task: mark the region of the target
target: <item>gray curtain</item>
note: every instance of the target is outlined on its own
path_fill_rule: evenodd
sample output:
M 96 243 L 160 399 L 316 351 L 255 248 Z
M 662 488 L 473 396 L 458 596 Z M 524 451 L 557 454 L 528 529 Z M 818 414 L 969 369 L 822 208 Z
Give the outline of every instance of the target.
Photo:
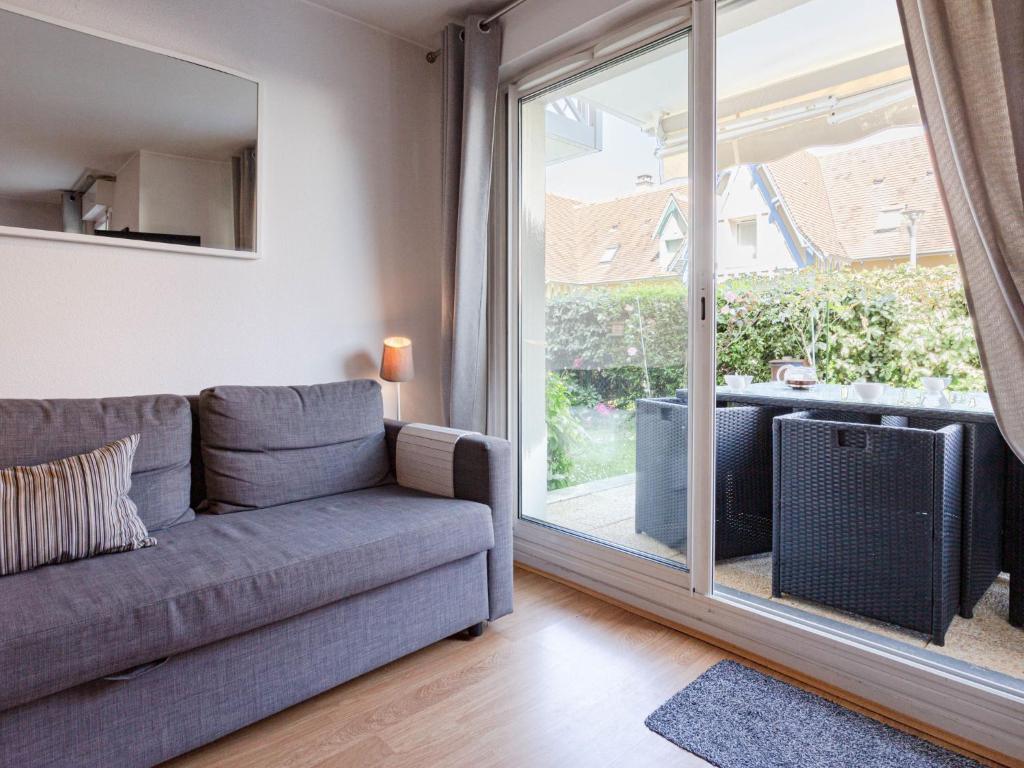
M 1024 0 L 900 0 L 900 9 L 918 96 L 932 145 L 933 158 L 951 222 L 968 301 L 998 424 L 1014 452 L 1024 460 L 1024 204 L 1022 200 L 1024 161 Z
M 443 340 L 442 385 L 445 412 L 452 427 L 481 431 L 486 429 L 487 401 L 487 277 L 491 175 L 494 145 L 495 114 L 501 46 L 501 26 L 493 22 L 486 30 L 479 28 L 482 17 L 470 16 L 463 27 L 451 24 L 446 28 L 442 59 L 444 70 L 443 266 L 442 325 Z
M 255 226 L 256 206 L 256 147 L 243 149 L 240 155 L 232 158 L 234 202 L 235 246 L 237 250 L 254 251 L 256 238 Z

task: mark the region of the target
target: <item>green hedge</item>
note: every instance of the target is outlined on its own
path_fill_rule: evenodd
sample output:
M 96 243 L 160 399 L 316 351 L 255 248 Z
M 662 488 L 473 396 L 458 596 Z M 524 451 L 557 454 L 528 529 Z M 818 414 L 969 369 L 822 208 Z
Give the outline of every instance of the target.
M 719 384 L 726 373 L 745 373 L 766 381 L 771 358 L 814 355 L 820 377 L 834 383 L 849 383 L 862 378 L 904 387 L 919 387 L 922 375 L 952 376 L 952 390 L 984 390 L 984 378 L 957 267 L 901 268 L 825 272 L 813 269 L 767 276 L 744 276 L 725 281 L 718 288 L 717 356 Z M 686 344 L 686 292 L 681 282 L 612 287 L 579 288 L 547 297 L 547 367 L 559 375 L 571 405 L 593 405 L 601 401 L 617 408 L 630 408 L 637 397 L 669 395 L 686 383 L 684 364 Z
M 687 330 L 684 287 L 680 284 L 637 284 L 616 288 L 579 289 L 548 297 L 546 321 L 547 370 L 560 372 L 568 388 L 572 405 L 595 405 L 600 401 L 619 408 L 631 408 L 638 397 L 669 395 L 685 383 L 685 362 Z
M 951 376 L 953 390 L 983 390 L 984 378 L 957 266 L 912 269 L 905 266 L 888 269 L 829 272 L 810 270 L 773 277 L 738 278 L 725 283 L 718 292 L 718 376 L 734 371 L 765 379 L 769 371 L 767 360 L 783 355 L 806 356 L 814 354 L 820 376 L 832 383 L 850 383 L 862 378 L 902 387 L 919 387 L 921 377 L 932 375 Z

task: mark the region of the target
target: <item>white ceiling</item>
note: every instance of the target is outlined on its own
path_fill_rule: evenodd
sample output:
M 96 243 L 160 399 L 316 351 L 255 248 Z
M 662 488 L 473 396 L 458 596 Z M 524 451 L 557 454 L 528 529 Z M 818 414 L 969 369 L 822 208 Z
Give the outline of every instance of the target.
M 253 82 L 195 64 L 0 10 L 0 50 L 3 62 L 0 72 L 0 195 L 26 199 L 59 200 L 57 190 L 70 188 L 87 168 L 114 174 L 138 149 L 208 159 L 225 159 L 256 140 L 257 86 Z
M 452 21 L 460 21 L 471 13 L 489 14 L 504 6 L 509 0 L 310 0 L 316 4 L 339 12 L 428 48 L 432 48 L 439 44 L 441 33 L 446 24 Z M 546 0 L 534 0 L 542 3 Z

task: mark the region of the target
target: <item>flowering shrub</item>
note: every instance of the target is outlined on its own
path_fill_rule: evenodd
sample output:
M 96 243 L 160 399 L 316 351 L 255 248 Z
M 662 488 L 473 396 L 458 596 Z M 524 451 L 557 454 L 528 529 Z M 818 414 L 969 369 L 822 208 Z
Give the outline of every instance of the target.
M 572 453 L 574 447 L 581 444 L 584 437 L 580 423 L 573 415 L 569 387 L 563 379 L 555 374 L 548 374 L 545 393 L 547 437 L 547 486 L 549 490 L 564 487 L 570 483 L 573 468 Z
M 841 384 L 863 379 L 916 388 L 924 375 L 950 376 L 954 390 L 983 390 L 984 379 L 960 278 L 955 265 L 913 270 L 903 266 L 887 269 L 826 272 L 811 269 L 773 275 L 736 277 L 720 284 L 717 294 L 717 367 L 719 384 L 727 373 L 752 374 L 756 380 L 768 380 L 770 360 L 786 356 L 813 359 L 823 380 Z M 685 385 L 686 293 L 682 283 L 664 283 L 578 289 L 550 296 L 547 305 L 547 366 L 567 381 L 573 405 L 603 403 L 628 409 L 638 397 L 670 395 Z
M 787 355 L 813 360 L 822 379 L 835 383 L 849 383 L 861 379 L 883 382 L 897 387 L 919 387 L 922 376 L 950 376 L 955 390 L 984 390 L 985 381 L 957 266 L 945 266 L 914 270 L 904 266 L 889 269 L 828 272 L 808 270 L 771 277 L 736 278 L 724 284 L 718 293 L 718 376 L 733 372 L 751 374 L 758 380 L 768 379 L 768 360 Z
M 727 373 L 749 374 L 762 381 L 769 379 L 769 360 L 787 356 L 812 358 L 823 381 L 848 384 L 863 378 L 901 387 L 919 387 L 921 376 L 950 376 L 952 390 L 985 390 L 985 382 L 957 266 L 914 269 L 902 266 L 887 269 L 826 272 L 813 269 L 772 275 L 735 277 L 720 284 L 717 293 L 717 373 L 720 384 Z M 588 451 L 585 425 L 570 412 L 581 408 L 632 411 L 637 398 L 667 396 L 686 385 L 686 289 L 680 281 L 577 289 L 548 296 L 546 324 L 548 387 L 549 463 L 554 469 L 548 483 L 554 488 L 580 481 L 575 466 Z

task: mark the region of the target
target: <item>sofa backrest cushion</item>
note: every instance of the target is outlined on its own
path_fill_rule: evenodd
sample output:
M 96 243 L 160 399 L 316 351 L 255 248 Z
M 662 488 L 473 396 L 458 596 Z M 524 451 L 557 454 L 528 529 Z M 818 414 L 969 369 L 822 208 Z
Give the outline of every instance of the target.
M 384 429 L 380 384 L 372 380 L 358 380 L 309 386 L 273 387 L 222 386 L 200 392 L 199 408 L 202 456 L 205 469 L 206 497 L 202 510 L 217 513 L 267 507 L 379 485 L 389 477 L 390 467 Z
M 129 496 L 136 506 L 140 517 L 151 533 L 194 518 L 190 505 L 191 418 L 187 399 L 176 395 L 151 395 L 147 396 L 95 399 L 20 400 L 14 399 L 0 400 L 0 467 L 31 466 L 88 452 L 137 432 L 141 437 L 132 466 L 132 482 Z

